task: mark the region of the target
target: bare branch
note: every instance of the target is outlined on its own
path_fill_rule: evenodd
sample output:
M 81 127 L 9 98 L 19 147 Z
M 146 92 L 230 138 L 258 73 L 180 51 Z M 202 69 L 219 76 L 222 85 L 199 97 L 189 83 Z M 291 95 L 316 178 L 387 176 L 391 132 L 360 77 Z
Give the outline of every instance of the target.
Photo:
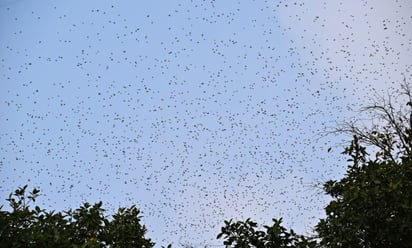
M 388 94 L 387 96 L 375 95 L 373 102 L 369 105 L 360 109 L 356 119 L 342 123 L 336 127 L 324 132 L 325 135 L 335 134 L 345 134 L 350 136 L 348 137 L 356 136 L 361 144 L 371 148 L 376 148 L 380 151 L 376 156 L 380 155 L 395 162 L 401 158 L 412 154 L 412 87 L 404 80 L 399 90 Z M 368 118 L 361 118 L 366 115 Z

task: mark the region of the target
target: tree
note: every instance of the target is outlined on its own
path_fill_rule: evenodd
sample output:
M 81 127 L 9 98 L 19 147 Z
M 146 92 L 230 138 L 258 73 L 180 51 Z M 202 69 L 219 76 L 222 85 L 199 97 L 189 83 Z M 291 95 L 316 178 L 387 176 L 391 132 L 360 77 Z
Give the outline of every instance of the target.
M 117 213 L 110 218 L 105 217 L 101 202 L 91 205 L 85 202 L 80 208 L 63 212 L 48 212 L 37 206 L 30 210 L 30 203 L 33 203 L 39 195 L 40 190 L 34 189 L 27 194 L 27 185 L 18 189 L 13 193 L 9 195 L 8 201 L 12 211 L 4 211 L 0 207 L 0 247 L 86 247 L 90 248 L 95 247 L 153 247 L 154 245 L 150 239 L 144 237 L 146 230 L 145 226 L 140 224 L 139 210 L 134 206 L 127 208 L 120 208 Z
M 396 106 L 391 97 L 385 98 L 381 97 L 373 104 L 362 109 L 372 117 L 372 126 L 359 126 L 355 122 L 347 123 L 337 131 L 353 135 L 353 139 L 349 147 L 345 149 L 344 153 L 350 156 L 348 169 L 345 177 L 340 180 L 330 180 L 324 184 L 324 191 L 334 199 L 325 208 L 327 217 L 321 220 L 316 227 L 320 240 L 320 244 L 325 247 L 412 247 L 412 112 L 412 97 L 410 86 L 404 83 L 396 99 L 405 99 L 407 104 Z M 369 155 L 367 149 L 375 151 L 374 156 Z
M 236 248 L 247 248 L 251 247 L 262 248 L 284 248 L 289 247 L 304 248 L 312 248 L 316 247 L 316 241 L 301 235 L 297 235 L 292 229 L 289 231 L 281 225 L 282 219 L 271 219 L 274 222 L 272 226 L 264 226 L 265 231 L 257 230 L 257 223 L 248 219 L 245 221 L 232 222 L 232 220 L 224 222 L 225 226 L 221 228 L 221 233 L 216 237 L 219 239 L 223 237 L 224 241 L 222 244 Z
M 364 162 L 366 154 L 355 138 L 352 144 L 354 147 L 352 153 L 354 166 L 349 168 L 345 177 L 338 181 L 331 180 L 325 183 L 324 189 L 333 199 L 325 209 L 327 217 L 319 222 L 316 228 L 323 246 L 328 247 L 412 247 L 412 160 L 408 157 L 404 157 L 401 162 L 373 160 L 368 160 Z M 353 154 L 360 151 L 359 155 Z
M 298 236 L 292 230 L 288 231 L 280 225 L 281 221 L 275 219 L 272 227 L 265 226 L 266 231 L 256 230 L 257 224 L 249 219 L 244 222 L 237 222 L 225 221 L 225 225 L 218 236 L 225 239 L 224 244 L 234 248 L 254 247 L 258 248 L 263 247 L 326 247 L 330 248 L 351 247 L 355 248 L 384 247 L 412 247 L 412 92 L 410 86 L 404 82 L 399 92 L 387 97 L 377 97 L 375 103 L 361 109 L 361 114 L 367 113 L 371 125 L 364 125 L 365 119 L 361 118 L 345 123 L 332 132 L 350 134 L 352 138 L 349 146 L 345 148 L 343 153 L 349 157 L 347 171 L 343 178 L 339 180 L 330 180 L 324 183 L 323 190 L 333 198 L 325 208 L 326 218 L 320 220 L 314 230 L 318 233 L 313 237 Z

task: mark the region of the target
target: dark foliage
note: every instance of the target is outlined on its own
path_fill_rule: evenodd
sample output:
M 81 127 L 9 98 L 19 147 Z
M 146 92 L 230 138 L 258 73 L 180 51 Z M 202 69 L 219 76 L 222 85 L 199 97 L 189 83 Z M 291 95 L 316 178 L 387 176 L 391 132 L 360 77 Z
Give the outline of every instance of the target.
M 78 209 L 65 212 L 47 212 L 36 205 L 32 210 L 29 205 L 34 202 L 39 195 L 39 190 L 35 189 L 27 194 L 27 186 L 18 189 L 13 193 L 9 195 L 8 201 L 12 211 L 0 211 L 0 247 L 70 247 L 74 248 L 86 247 L 90 248 L 95 247 L 153 247 L 154 245 L 150 239 L 144 237 L 146 230 L 145 226 L 140 224 L 139 210 L 134 206 L 127 208 L 121 208 L 110 219 L 103 215 L 105 211 L 102 207 L 102 201 L 92 205 L 85 203 Z
M 330 180 L 324 183 L 324 192 L 333 198 L 325 208 L 326 218 L 320 220 L 315 229 L 318 234 L 312 237 L 297 236 L 292 230 L 288 231 L 280 225 L 281 220 L 274 219 L 274 225 L 270 227 L 265 226 L 266 231 L 259 231 L 254 228 L 258 225 L 249 219 L 244 222 L 237 222 L 225 221 L 225 225 L 217 238 L 225 238 L 224 244 L 235 248 L 254 247 L 325 247 L 338 248 L 351 247 L 355 248 L 390 247 L 412 247 L 412 95 L 409 84 L 404 83 L 399 94 L 395 98 L 398 102 L 393 102 L 391 95 L 387 98 L 379 97 L 375 103 L 365 108 L 361 112 L 366 113 L 370 116 L 371 126 L 360 126 L 361 121 L 355 121 L 344 123 L 342 127 L 338 128 L 333 132 L 349 134 L 353 136 L 351 143 L 343 152 L 349 157 L 350 164 L 344 177 L 339 180 Z M 399 98 L 407 103 L 399 105 Z M 368 150 L 373 150 L 373 156 L 368 154 Z

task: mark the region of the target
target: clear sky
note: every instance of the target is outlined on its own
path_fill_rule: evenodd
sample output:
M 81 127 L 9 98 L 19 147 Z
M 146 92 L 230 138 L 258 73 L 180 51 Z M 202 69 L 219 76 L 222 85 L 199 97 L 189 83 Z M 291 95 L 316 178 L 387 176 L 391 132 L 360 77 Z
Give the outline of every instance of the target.
M 270 224 L 271 218 L 283 217 L 285 225 L 303 233 L 311 233 L 311 228 L 323 214 L 323 206 L 329 201 L 315 185 L 328 179 L 342 177 L 347 162 L 339 155 L 343 148 L 339 143 L 343 137 L 318 138 L 321 131 L 357 114 L 352 111 L 365 104 L 375 91 L 381 94 L 397 86 L 405 78 L 409 83 L 412 78 L 412 2 L 407 0 L 393 1 L 230 1 L 68 1 L 0 0 L 0 181 L 1 204 L 11 191 L 25 184 L 43 190 L 39 202 L 44 208 L 61 210 L 78 207 L 84 201 L 94 202 L 102 200 L 109 214 L 119 207 L 135 204 L 142 210 L 143 220 L 149 230 L 148 235 L 160 246 L 172 243 L 177 247 L 185 243 L 197 246 L 222 244 L 215 239 L 225 219 L 244 219 L 249 217 L 261 223 Z

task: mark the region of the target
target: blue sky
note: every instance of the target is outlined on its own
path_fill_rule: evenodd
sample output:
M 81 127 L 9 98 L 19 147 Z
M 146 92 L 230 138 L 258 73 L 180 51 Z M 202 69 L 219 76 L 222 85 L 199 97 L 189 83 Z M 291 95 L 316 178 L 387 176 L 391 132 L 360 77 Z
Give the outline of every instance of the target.
M 313 184 L 342 176 L 347 162 L 339 155 L 343 148 L 339 143 L 343 137 L 330 136 L 317 140 L 321 131 L 356 114 L 352 110 L 364 105 L 375 92 L 382 94 L 397 86 L 404 79 L 411 80 L 412 4 L 408 1 L 166 1 L 143 3 L 131 1 L 53 1 L 9 0 L 0 2 L 0 191 L 4 199 L 12 189 L 25 184 L 39 188 L 44 192 L 38 202 L 48 209 L 76 208 L 84 201 L 94 202 L 101 199 L 110 212 L 119 207 L 135 204 L 141 209 L 151 238 L 160 246 L 167 244 L 215 245 L 222 243 L 214 239 L 225 219 L 242 219 L 250 217 L 262 223 L 270 223 L 271 218 L 284 217 L 285 225 L 307 234 L 320 217 L 327 200 Z

